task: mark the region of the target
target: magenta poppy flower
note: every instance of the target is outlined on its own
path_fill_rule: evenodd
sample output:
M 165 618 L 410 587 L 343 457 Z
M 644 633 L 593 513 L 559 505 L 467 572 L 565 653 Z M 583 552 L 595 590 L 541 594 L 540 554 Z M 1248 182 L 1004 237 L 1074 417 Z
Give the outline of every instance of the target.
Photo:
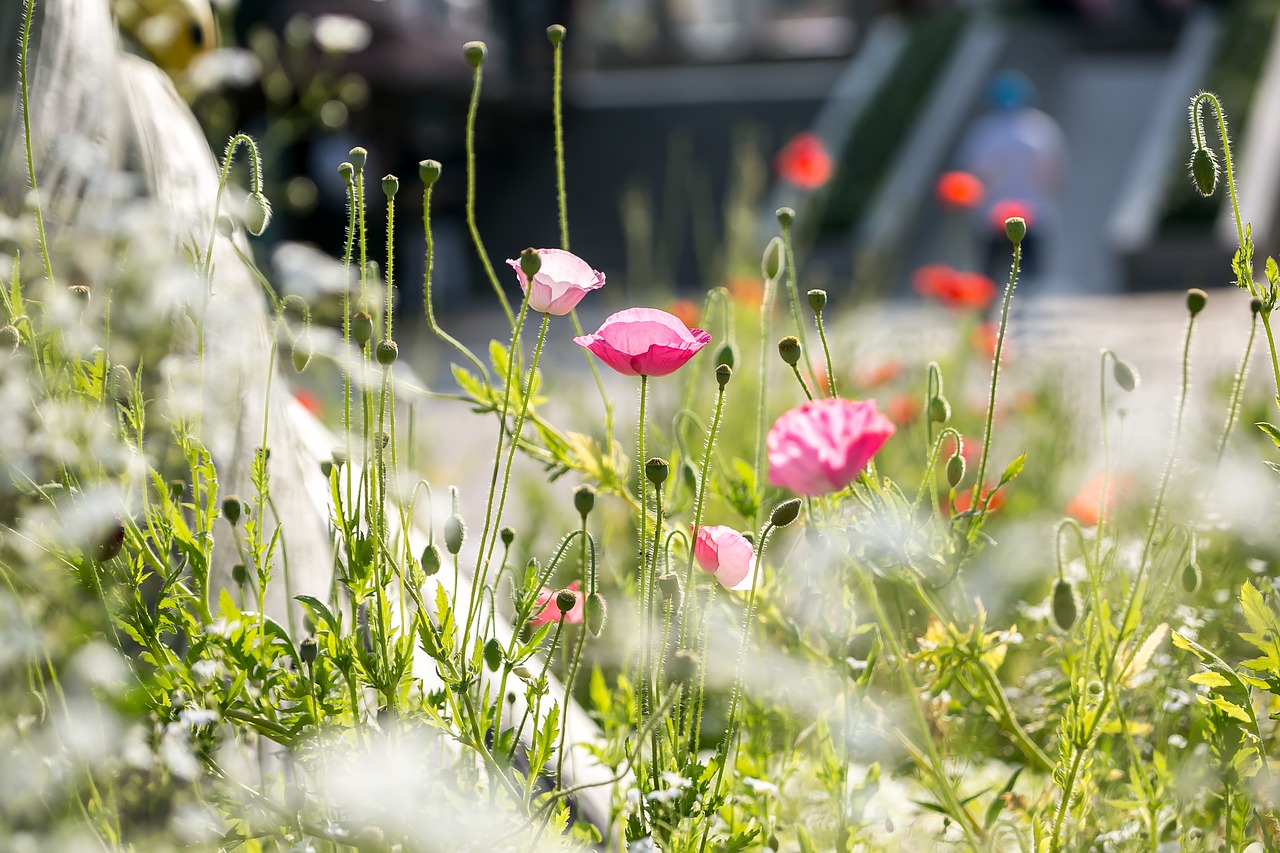
M 755 556 L 751 543 L 738 531 L 726 526 L 704 526 L 699 528 L 694 546 L 694 555 L 701 568 L 712 575 L 727 589 L 740 589 L 749 584 L 749 576 Z
M 544 587 L 539 593 L 536 599 L 536 608 L 529 619 L 529 624 L 536 628 L 548 623 L 557 622 L 562 614 L 555 600 L 561 590 L 555 590 Z M 564 591 L 572 592 L 576 600 L 573 606 L 565 615 L 564 622 L 571 624 L 581 624 L 584 620 L 584 597 L 580 594 L 580 581 L 573 581 Z
M 623 375 L 664 376 L 674 372 L 710 342 L 711 336 L 703 330 L 689 328 L 677 317 L 667 312 L 649 308 L 630 308 L 609 316 L 595 333 L 573 338 L 574 342 L 588 349 L 610 367 Z
M 520 261 L 509 259 L 505 262 L 515 270 L 523 292 L 528 294 L 530 308 L 540 312 L 560 316 L 571 312 L 586 294 L 603 286 L 606 277 L 572 253 L 558 249 L 537 249 L 537 254 L 542 264 L 531 283 L 520 267 Z
M 855 480 L 895 430 L 893 423 L 878 410 L 874 400 L 853 401 L 839 398 L 824 398 L 807 402 L 781 415 L 770 430 L 766 439 L 769 464 L 769 482 L 802 495 L 814 496 L 840 490 Z

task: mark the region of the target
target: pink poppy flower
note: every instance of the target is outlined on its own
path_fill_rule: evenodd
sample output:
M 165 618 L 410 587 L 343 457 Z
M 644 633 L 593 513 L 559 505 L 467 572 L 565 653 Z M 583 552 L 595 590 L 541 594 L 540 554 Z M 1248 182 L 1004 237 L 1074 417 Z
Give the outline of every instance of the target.
M 516 271 L 522 290 L 529 294 L 529 305 L 534 311 L 560 316 L 571 312 L 587 293 L 600 288 L 605 284 L 605 275 L 592 268 L 584 261 L 571 253 L 560 249 L 537 249 L 537 254 L 541 262 L 541 267 L 531 283 L 521 268 L 519 260 L 509 259 L 505 262 Z
M 878 410 L 874 400 L 852 401 L 840 398 L 822 398 L 805 403 L 781 415 L 771 429 L 766 440 L 769 463 L 769 482 L 802 495 L 815 496 L 842 489 L 856 478 L 895 431 L 893 423 Z
M 741 533 L 727 526 L 704 526 L 699 528 L 694 546 L 694 555 L 700 567 L 713 576 L 727 589 L 739 589 L 750 584 L 749 576 L 755 556 L 753 546 Z
M 648 308 L 630 308 L 614 314 L 607 318 L 596 332 L 573 339 L 575 343 L 588 349 L 612 369 L 624 375 L 663 376 L 673 373 L 710 342 L 711 336 L 703 330 L 690 328 L 669 312 Z
M 539 627 L 545 624 L 557 622 L 560 618 L 561 612 L 556 602 L 556 598 L 561 590 L 555 590 L 544 587 L 539 593 L 536 599 L 536 608 L 529 620 L 529 624 L 533 627 Z M 575 602 L 573 606 L 565 615 L 564 621 L 569 624 L 581 624 L 584 620 L 584 598 L 580 591 L 580 581 L 575 581 L 563 590 L 574 594 Z

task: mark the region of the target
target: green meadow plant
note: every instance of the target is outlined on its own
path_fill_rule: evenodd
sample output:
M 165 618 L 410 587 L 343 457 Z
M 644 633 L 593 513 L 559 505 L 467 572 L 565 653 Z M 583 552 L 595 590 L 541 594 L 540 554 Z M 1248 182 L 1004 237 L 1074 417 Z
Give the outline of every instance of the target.
M 333 577 L 327 595 L 294 594 L 297 517 L 277 479 L 296 449 L 269 446 L 267 420 L 237 437 L 250 445 L 248 472 L 232 472 L 215 451 L 213 418 L 178 402 L 213 376 L 205 313 L 221 279 L 214 247 L 270 227 L 261 156 L 253 138 L 236 134 L 224 151 L 218 195 L 197 245 L 159 246 L 144 221 L 99 241 L 49 242 L 32 166 L 32 228 L 15 239 L 0 290 L 0 579 L 0 846 L 5 849 L 488 850 L 597 849 L 689 853 L 716 850 L 1272 850 L 1280 847 L 1271 765 L 1280 700 L 1280 618 L 1269 573 L 1280 542 L 1218 508 L 1259 322 L 1277 364 L 1270 323 L 1280 286 L 1274 260 L 1255 283 L 1250 229 L 1242 223 L 1232 272 L 1252 301 L 1244 355 L 1229 385 L 1226 419 L 1206 454 L 1189 441 L 1191 345 L 1209 295 L 1190 290 L 1166 458 L 1146 491 L 1120 463 L 1136 439 L 1114 428 L 1116 399 L 1139 388 L 1138 369 L 1108 348 L 1098 356 L 1101 476 L 1062 511 L 1061 489 L 1085 469 L 1056 377 L 1044 382 L 1021 426 L 1001 406 L 1025 391 L 1009 343 L 1026 221 L 1005 222 L 1014 257 L 982 358 L 966 349 L 904 369 L 907 408 L 879 405 L 853 366 L 839 294 L 808 288 L 791 239 L 798 214 L 785 207 L 761 259 L 758 301 L 712 286 L 701 312 L 707 332 L 656 306 L 627 306 L 587 332 L 575 313 L 607 288 L 605 275 L 570 250 L 560 83 L 565 28 L 551 27 L 559 247 L 524 249 L 501 279 L 475 225 L 475 128 L 487 49 L 476 41 L 463 47 L 474 76 L 466 129 L 467 221 L 504 338 L 477 354 L 445 330 L 433 307 L 432 192 L 443 166 L 422 160 L 425 327 L 455 354 L 453 391 L 428 391 L 406 375 L 400 345 L 411 326 L 393 312 L 400 268 L 391 234 L 405 188 L 358 147 L 338 168 L 348 200 L 341 330 L 320 328 L 304 300 L 280 297 L 241 246 L 233 256 L 260 280 L 271 331 L 265 393 L 279 393 L 287 375 L 340 370 L 341 406 L 315 497 L 327 506 Z M 418 475 L 414 406 L 467 406 L 494 448 L 449 494 Z M 1236 185 L 1221 105 L 1205 93 L 1192 102 L 1192 180 L 1207 195 L 1219 185 L 1199 111 L 1215 109 L 1232 204 Z M 160 267 L 192 284 L 176 316 L 148 316 Z M 233 205 L 232 158 L 243 149 L 252 164 L 248 204 Z M 370 198 L 385 206 L 385 242 L 369 232 Z M 635 394 L 635 421 L 615 415 L 617 389 Z M 110 272 L 86 285 L 76 277 L 89 257 Z M 483 495 L 483 512 L 465 518 L 459 491 Z M 574 343 L 586 364 L 544 358 Z M 947 317 L 959 329 L 978 328 L 972 313 Z M 519 528 L 532 517 L 554 542 Z M 219 485 L 243 473 L 244 495 Z

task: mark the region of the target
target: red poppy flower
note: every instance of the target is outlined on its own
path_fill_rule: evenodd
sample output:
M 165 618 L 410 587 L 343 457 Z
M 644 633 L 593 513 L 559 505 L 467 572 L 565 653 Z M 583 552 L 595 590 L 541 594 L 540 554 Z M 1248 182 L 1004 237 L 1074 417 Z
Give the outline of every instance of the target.
M 936 193 L 939 200 L 943 205 L 968 209 L 973 209 L 981 203 L 984 193 L 984 187 L 981 181 L 972 174 L 961 171 L 950 171 L 941 175 L 936 185 Z
M 820 138 L 813 133 L 803 132 L 796 135 L 779 151 L 775 160 L 775 167 L 782 179 L 801 189 L 810 190 L 816 189 L 829 181 L 833 173 L 833 162 Z
M 992 321 L 983 323 L 974 328 L 971 336 L 970 343 L 974 351 L 988 358 L 994 358 L 998 334 L 998 324 Z M 1001 353 L 1001 365 L 1006 364 L 1011 356 L 1011 341 L 1007 335 Z
M 296 401 L 304 407 L 309 413 L 318 418 L 323 417 L 323 404 L 319 397 L 316 393 L 305 387 L 298 387 L 293 390 L 293 395 Z
M 667 310 L 682 321 L 687 326 L 691 328 L 698 326 L 700 318 L 700 306 L 691 299 L 676 299 L 669 305 Z
M 732 299 L 750 308 L 757 308 L 763 303 L 763 285 L 759 280 L 748 277 L 736 277 L 726 281 L 725 285 Z
M 1104 473 L 1098 473 L 1091 477 L 1071 499 L 1066 506 L 1066 514 L 1086 526 L 1096 525 L 1099 520 L 1099 507 L 1104 503 L 1103 484 L 1106 480 L 1105 510 L 1109 515 L 1118 500 L 1124 502 L 1133 489 L 1132 477 L 1127 472 L 1119 471 L 1112 474 L 1108 480 Z
M 987 513 L 992 513 L 998 510 L 1004 505 L 1005 501 L 1003 490 L 992 494 L 989 488 L 984 488 L 981 493 L 980 504 L 985 505 Z M 972 507 L 971 497 L 972 493 L 972 488 L 967 488 L 957 493 L 954 503 L 954 512 L 958 514 L 969 511 Z
M 869 389 L 893 382 L 901 378 L 905 370 L 902 364 L 897 361 L 890 360 L 873 365 L 862 367 L 857 370 L 855 376 L 856 383 L 860 388 Z
M 1028 230 L 1032 226 L 1034 218 L 1032 206 L 1028 203 L 1017 199 L 1005 199 L 995 203 L 991 208 L 989 221 L 992 228 L 1000 233 L 1004 233 L 1006 219 L 1019 217 L 1025 220 Z
M 997 294 L 997 288 L 991 279 L 978 273 L 960 272 L 943 265 L 928 265 L 918 269 L 913 277 L 913 287 L 920 295 L 934 299 L 952 308 L 985 310 Z
M 890 398 L 886 405 L 886 413 L 891 421 L 898 426 L 903 426 L 915 420 L 920 415 L 921 405 L 915 394 L 903 393 Z

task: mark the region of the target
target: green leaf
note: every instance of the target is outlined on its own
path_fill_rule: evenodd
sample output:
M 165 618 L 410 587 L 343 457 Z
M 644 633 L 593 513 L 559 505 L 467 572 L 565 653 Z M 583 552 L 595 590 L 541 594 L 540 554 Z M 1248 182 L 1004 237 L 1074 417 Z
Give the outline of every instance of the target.
M 1266 422 L 1259 422 L 1254 425 L 1260 429 L 1280 448 L 1280 428 Z
M 328 606 L 322 601 L 312 595 L 297 595 L 293 598 L 310 609 L 320 622 L 331 631 L 335 633 L 340 633 L 341 622 L 334 615 Z
M 995 824 L 1005 804 L 1004 796 L 1011 792 L 1019 776 L 1025 767 L 1018 767 L 1014 771 L 1005 785 L 989 805 L 984 817 L 984 828 L 990 830 Z
M 1212 688 L 1226 687 L 1231 685 L 1231 681 L 1219 673 L 1209 670 L 1192 674 L 1188 680 L 1196 684 Z
M 1003 472 L 997 485 L 997 489 L 1018 476 L 1022 471 L 1027 458 L 1027 454 L 1023 453 L 1010 462 Z
M 1265 264 L 1265 270 L 1267 279 L 1272 285 L 1276 285 L 1280 280 L 1280 268 L 1273 257 L 1268 257 Z

